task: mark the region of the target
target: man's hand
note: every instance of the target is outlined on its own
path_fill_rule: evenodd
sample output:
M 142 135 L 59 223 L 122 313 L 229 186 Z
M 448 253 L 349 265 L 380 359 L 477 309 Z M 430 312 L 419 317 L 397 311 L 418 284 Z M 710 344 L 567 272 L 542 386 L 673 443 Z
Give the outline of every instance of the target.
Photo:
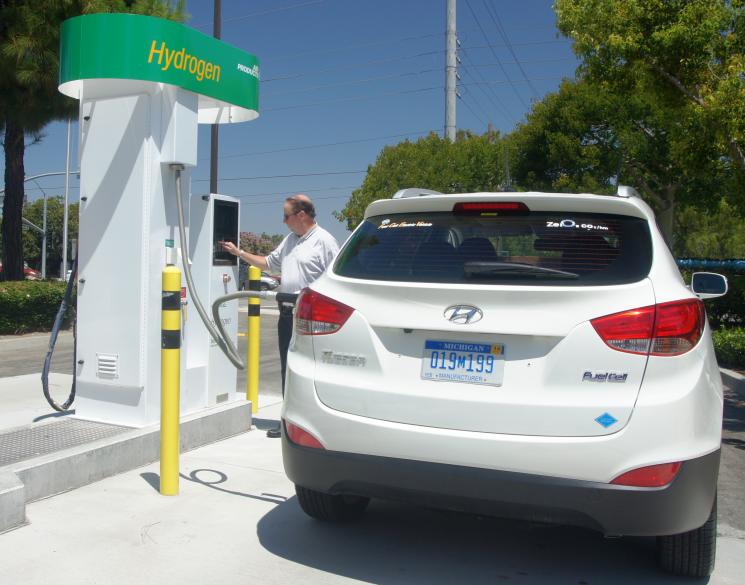
M 240 250 L 236 245 L 229 241 L 220 241 L 219 243 L 223 249 L 233 255 L 238 256 L 240 252 Z

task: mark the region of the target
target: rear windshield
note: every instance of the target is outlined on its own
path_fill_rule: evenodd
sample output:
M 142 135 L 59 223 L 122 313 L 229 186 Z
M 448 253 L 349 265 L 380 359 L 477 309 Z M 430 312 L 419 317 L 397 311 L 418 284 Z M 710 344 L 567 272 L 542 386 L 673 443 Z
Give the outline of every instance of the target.
M 617 215 L 550 212 L 527 212 L 516 215 L 456 215 L 451 212 L 428 212 L 385 215 L 367 218 L 340 253 L 333 272 L 345 277 L 388 281 L 485 284 L 522 284 L 556 286 L 587 286 L 621 284 L 639 281 L 648 275 L 652 260 L 651 239 L 646 219 Z

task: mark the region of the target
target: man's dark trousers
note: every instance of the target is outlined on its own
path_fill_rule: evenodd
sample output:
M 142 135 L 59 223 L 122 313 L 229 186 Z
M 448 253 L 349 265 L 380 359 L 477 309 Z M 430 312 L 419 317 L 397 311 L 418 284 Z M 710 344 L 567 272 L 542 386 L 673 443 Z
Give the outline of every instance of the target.
M 293 317 L 292 313 L 293 307 L 288 305 L 280 306 L 280 314 L 277 327 L 278 335 L 278 341 L 281 364 L 282 390 L 282 394 L 284 398 L 286 372 L 287 356 L 293 328 Z

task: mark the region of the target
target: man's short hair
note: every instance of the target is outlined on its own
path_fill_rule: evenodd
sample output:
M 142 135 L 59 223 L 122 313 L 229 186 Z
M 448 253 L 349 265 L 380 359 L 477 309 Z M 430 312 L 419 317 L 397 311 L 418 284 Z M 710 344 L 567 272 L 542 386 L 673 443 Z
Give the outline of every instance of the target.
M 285 202 L 289 202 L 293 213 L 297 213 L 303 211 L 314 220 L 316 216 L 316 212 L 313 202 L 306 196 L 295 195 L 287 198 Z

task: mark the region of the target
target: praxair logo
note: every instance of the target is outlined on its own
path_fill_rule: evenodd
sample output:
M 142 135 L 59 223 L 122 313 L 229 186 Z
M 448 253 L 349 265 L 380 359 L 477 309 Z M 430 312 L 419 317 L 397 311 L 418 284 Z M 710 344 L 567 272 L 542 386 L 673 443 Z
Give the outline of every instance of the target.
M 585 371 L 582 378 L 582 382 L 594 382 L 603 383 L 607 382 L 612 383 L 625 383 L 629 374 L 625 373 L 613 372 L 599 372 Z
M 251 68 L 238 62 L 237 66 L 237 70 L 252 76 L 259 80 L 259 67 L 254 64 Z

